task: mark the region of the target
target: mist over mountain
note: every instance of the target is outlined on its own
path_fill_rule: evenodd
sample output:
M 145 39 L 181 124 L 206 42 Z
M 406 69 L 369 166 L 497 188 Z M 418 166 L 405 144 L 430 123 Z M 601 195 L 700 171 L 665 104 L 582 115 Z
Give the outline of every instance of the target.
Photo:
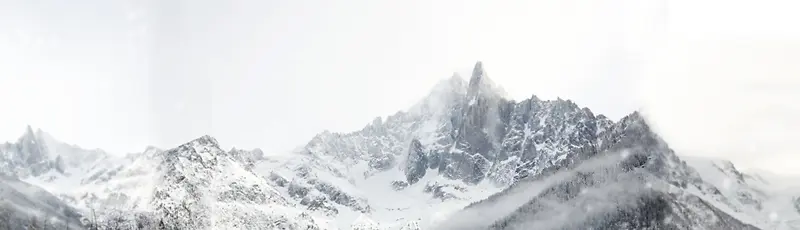
M 502 88 L 491 80 L 482 63 L 478 62 L 467 80 L 457 75 L 444 79 L 413 107 L 383 118 L 378 117 L 359 130 L 346 133 L 322 131 L 297 150 L 284 154 L 265 154 L 262 150 L 222 149 L 215 137 L 203 136 L 171 149 L 146 148 L 143 152 L 119 156 L 62 143 L 44 132 L 29 127 L 17 141 L 0 145 L 0 173 L 4 174 L 3 200 L 0 205 L 15 217 L 14 226 L 35 222 L 30 217 L 70 224 L 76 228 L 127 229 L 800 229 L 796 220 L 800 218 L 800 194 L 791 189 L 774 189 L 768 177 L 740 172 L 731 162 L 705 159 L 685 160 L 651 129 L 645 118 L 636 110 L 616 122 L 565 99 L 543 100 L 535 96 L 519 101 L 508 99 Z

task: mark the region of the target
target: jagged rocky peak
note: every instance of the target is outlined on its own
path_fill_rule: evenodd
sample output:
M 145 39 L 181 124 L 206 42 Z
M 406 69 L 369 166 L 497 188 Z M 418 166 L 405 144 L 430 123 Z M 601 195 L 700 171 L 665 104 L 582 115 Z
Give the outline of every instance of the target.
M 30 176 L 38 176 L 54 168 L 55 159 L 51 159 L 51 151 L 49 142 L 48 144 L 49 139 L 44 139 L 42 131 L 35 132 L 29 124 L 22 135 L 13 143 L 6 143 L 0 146 L 0 173 L 11 175 L 22 178 Z
M 480 88 L 479 86 L 487 83 L 490 81 L 486 75 L 486 73 L 483 67 L 483 65 L 481 61 L 477 61 L 473 69 L 472 74 L 469 81 L 469 87 L 470 91 L 477 90 L 481 89 Z
M 55 145 L 60 144 L 67 145 L 62 143 L 57 140 L 53 136 L 39 128 L 34 129 L 31 125 L 27 125 L 24 132 L 17 140 L 17 145 L 37 145 L 45 150 L 51 145 Z M 72 147 L 77 147 L 76 145 Z
M 216 139 L 208 135 L 205 135 L 200 137 L 172 149 L 168 150 L 163 153 L 163 156 L 167 162 L 171 162 L 178 163 L 177 158 L 184 158 L 190 161 L 212 162 L 216 162 L 218 156 L 224 155 L 226 153 L 220 148 Z
M 20 178 L 24 178 L 43 175 L 53 170 L 59 174 L 66 175 L 87 165 L 93 164 L 97 161 L 108 157 L 107 153 L 99 149 L 87 150 L 75 145 L 65 144 L 40 129 L 35 129 L 28 125 L 22 135 L 13 143 L 8 142 L 0 146 L 0 172 L 16 176 Z
M 35 164 L 43 161 L 48 158 L 48 152 L 45 144 L 39 136 L 38 137 L 29 124 L 26 128 L 25 132 L 17 141 L 19 153 L 23 155 L 25 162 L 29 164 Z
M 208 135 L 204 135 L 200 137 L 187 143 L 187 144 L 191 144 L 210 145 L 219 148 L 219 144 L 217 140 L 214 138 Z
M 220 147 L 218 141 L 214 138 L 208 135 L 204 135 L 200 137 L 179 146 L 175 149 L 187 149 L 191 148 L 194 149 L 203 148 L 220 149 Z
M 430 95 L 412 109 L 422 113 L 399 113 L 379 122 L 374 121 L 361 130 L 343 134 L 321 133 L 306 145 L 306 151 L 324 156 L 330 156 L 348 165 L 366 163 L 374 171 L 385 171 L 400 165 L 408 183 L 412 184 L 425 174 L 426 170 L 435 170 L 444 177 L 472 184 L 488 179 L 499 184 L 508 185 L 528 176 L 545 176 L 550 173 L 576 164 L 599 153 L 629 146 L 633 143 L 640 142 L 648 144 L 644 151 L 666 148 L 666 144 L 650 130 L 640 113 L 635 112 L 615 123 L 601 114 L 596 115 L 587 108 L 579 106 L 572 101 L 559 98 L 554 100 L 541 100 L 535 96 L 519 102 L 508 100 L 500 95 L 487 76 L 483 64 L 478 62 L 467 85 L 460 77 L 454 76 L 438 84 Z M 442 85 L 459 87 L 464 86 L 463 90 L 441 91 Z M 673 166 L 677 161 L 673 156 L 658 161 Z M 394 156 L 400 156 L 402 163 L 394 165 Z
M 36 138 L 36 134 L 33 130 L 33 128 L 29 125 L 27 125 L 26 128 L 25 132 L 23 134 L 20 138 L 20 140 L 28 140 L 32 138 Z
M 307 144 L 305 149 L 309 152 L 333 157 L 349 165 L 365 162 L 378 162 L 387 155 L 396 155 L 407 161 L 422 160 L 426 161 L 429 169 L 436 170 L 446 177 L 475 184 L 487 177 L 504 185 L 531 174 L 538 174 L 550 168 L 557 167 L 574 155 L 591 155 L 597 152 L 598 137 L 613 125 L 612 121 L 598 118 L 588 109 L 579 107 L 571 101 L 562 99 L 543 101 L 536 97 L 518 102 L 506 99 L 502 90 L 491 81 L 486 73 L 483 63 L 477 62 L 468 83 L 456 75 L 442 81 L 424 98 L 407 113 L 399 113 L 379 122 L 373 122 L 357 132 L 339 134 L 324 132 L 318 135 Z M 369 164 L 380 167 L 379 171 L 388 170 L 393 164 Z M 413 139 L 420 143 L 421 151 L 414 150 Z
M 173 148 L 163 151 L 154 147 L 149 147 L 144 153 L 148 155 L 161 156 L 167 165 L 174 164 L 187 164 L 184 166 L 191 166 L 199 163 L 203 167 L 213 167 L 221 161 L 228 159 L 234 162 L 248 170 L 252 168 L 256 161 L 264 159 L 264 154 L 262 150 L 257 148 L 256 149 L 248 150 L 233 148 L 227 152 L 222 149 L 216 139 L 208 135 L 205 135 Z M 177 160 L 179 157 L 188 160 L 186 161 Z
M 474 66 L 472 75 L 471 82 L 475 79 L 479 79 L 478 80 L 485 75 L 485 71 L 483 68 L 483 64 L 481 61 L 477 61 L 475 65 Z
M 506 93 L 490 79 L 487 74 L 485 70 L 481 61 L 477 61 L 475 65 L 471 76 L 468 85 L 467 100 L 472 100 L 476 97 L 481 96 L 495 97 L 499 97 L 504 98 Z

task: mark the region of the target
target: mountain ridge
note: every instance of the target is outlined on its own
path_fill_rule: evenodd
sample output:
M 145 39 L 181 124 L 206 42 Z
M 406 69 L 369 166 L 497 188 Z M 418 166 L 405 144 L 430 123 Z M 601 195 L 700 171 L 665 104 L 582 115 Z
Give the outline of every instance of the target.
M 438 83 L 427 97 L 407 111 L 401 111 L 379 123 L 372 122 L 359 131 L 334 133 L 324 132 L 317 135 L 306 147 L 306 151 L 314 151 L 316 139 L 357 135 L 368 130 L 373 132 L 387 129 L 374 126 L 404 126 L 412 129 L 417 128 L 416 134 L 390 133 L 387 138 L 394 138 L 396 143 L 391 143 L 393 151 L 400 151 L 406 148 L 415 138 L 427 147 L 436 142 L 440 149 L 428 151 L 447 151 L 445 146 L 457 142 L 457 148 L 471 153 L 480 153 L 481 158 L 471 160 L 481 162 L 494 159 L 489 152 L 512 151 L 522 151 L 523 155 L 532 156 L 535 141 L 516 143 L 501 143 L 504 135 L 520 135 L 527 134 L 525 129 L 530 129 L 528 111 L 544 107 L 553 110 L 539 116 L 557 115 L 568 111 L 576 113 L 577 119 L 595 119 L 593 113 L 587 108 L 579 108 L 572 101 L 559 99 L 542 101 L 534 95 L 529 99 L 518 102 L 506 98 L 500 94 L 501 90 L 494 86 L 479 61 L 475 66 L 470 81 L 465 83 L 460 77 L 454 76 Z M 449 169 L 451 177 L 467 177 L 455 171 L 469 171 L 469 169 Z M 612 123 L 602 115 L 598 120 L 602 128 Z M 505 133 L 506 126 L 515 126 L 515 134 Z M 422 120 L 422 124 L 409 124 L 403 119 Z M 482 180 L 485 175 L 475 175 L 469 180 L 476 182 Z M 512 112 L 519 114 L 514 123 L 509 122 Z M 554 132 L 564 127 L 548 127 Z M 433 136 L 425 136 L 426 133 L 439 132 Z M 561 121 L 556 121 L 550 126 L 557 126 Z M 592 129 L 596 129 L 594 124 L 586 124 Z M 501 145 L 507 145 L 505 150 L 500 150 Z M 437 119 L 441 119 L 433 122 L 424 122 Z M 546 146 L 551 148 L 565 146 Z M 526 143 L 530 146 L 518 146 Z M 460 159 L 465 156 L 455 156 Z
M 456 75 L 438 82 L 429 94 L 412 107 L 384 118 L 377 117 L 360 129 L 349 132 L 322 131 L 290 155 L 265 155 L 261 150 L 221 149 L 216 138 L 205 135 L 165 151 L 151 146 L 143 152 L 120 157 L 99 154 L 89 161 L 74 165 L 54 163 L 65 148 L 38 151 L 35 145 L 26 147 L 25 153 L 38 157 L 29 164 L 20 158 L 13 161 L 20 178 L 54 193 L 66 203 L 86 213 L 97 211 L 101 220 L 114 219 L 119 210 L 131 210 L 146 214 L 156 226 L 167 227 L 211 228 L 412 229 L 436 228 L 461 217 L 481 221 L 482 229 L 513 229 L 552 215 L 552 210 L 563 210 L 567 213 L 588 213 L 584 219 L 567 219 L 560 222 L 538 222 L 556 229 L 593 226 L 647 228 L 670 226 L 675 229 L 685 229 L 693 223 L 711 229 L 720 227 L 749 229 L 753 226 L 764 227 L 776 222 L 768 220 L 772 200 L 790 209 L 792 203 L 758 193 L 760 183 L 746 179 L 727 187 L 708 175 L 718 173 L 712 165 L 688 165 L 651 129 L 643 115 L 635 111 L 615 122 L 567 99 L 542 100 L 535 96 L 519 101 L 508 99 L 501 88 L 492 82 L 482 64 L 477 62 L 468 81 Z M 522 200 L 512 200 L 509 213 L 494 219 L 459 216 L 494 202 L 515 198 L 516 191 L 528 189 L 527 184 L 553 180 Z M 629 195 L 615 198 L 619 203 L 597 200 L 604 190 Z M 738 174 L 721 166 L 721 178 L 738 181 Z M 706 214 L 717 217 L 707 221 L 696 217 Z M 76 154 L 93 155 L 87 150 L 75 150 Z M 587 205 L 599 207 L 593 211 L 582 210 Z M 636 187 L 635 193 L 624 193 L 628 187 Z M 652 214 L 637 216 L 640 211 Z

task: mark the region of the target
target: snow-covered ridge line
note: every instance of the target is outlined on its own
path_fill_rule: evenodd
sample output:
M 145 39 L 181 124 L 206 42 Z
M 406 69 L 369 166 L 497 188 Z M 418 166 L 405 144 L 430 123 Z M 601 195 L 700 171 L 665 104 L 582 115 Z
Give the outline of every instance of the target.
M 148 147 L 144 152 L 120 156 L 111 156 L 75 147 L 52 148 L 66 144 L 44 145 L 35 134 L 6 145 L 0 152 L 0 166 L 9 165 L 15 170 L 6 170 L 26 181 L 46 189 L 85 214 L 97 212 L 100 220 L 114 219 L 123 214 L 126 221 L 149 219 L 152 223 L 198 229 L 275 229 L 432 229 L 453 217 L 459 218 L 459 210 L 483 206 L 500 199 L 514 204 L 505 215 L 485 220 L 485 227 L 513 229 L 554 212 L 535 208 L 540 205 L 572 213 L 588 213 L 587 218 L 575 221 L 595 226 L 606 224 L 642 224 L 641 219 L 625 217 L 631 212 L 611 212 L 612 219 L 593 219 L 600 207 L 611 207 L 609 202 L 596 203 L 596 196 L 575 191 L 598 191 L 597 195 L 629 186 L 644 187 L 629 195 L 647 203 L 626 205 L 627 210 L 652 210 L 661 227 L 668 222 L 663 216 L 681 219 L 678 229 L 694 223 L 714 227 L 755 225 L 764 229 L 779 223 L 791 227 L 793 197 L 768 189 L 771 180 L 748 175 L 725 163 L 695 164 L 682 160 L 650 129 L 642 114 L 634 112 L 618 121 L 612 121 L 568 100 L 541 100 L 535 96 L 521 101 L 509 100 L 489 78 L 481 63 L 477 63 L 468 82 L 457 75 L 438 83 L 430 94 L 411 108 L 383 119 L 377 118 L 360 130 L 344 133 L 322 132 L 297 151 L 285 154 L 265 154 L 259 150 L 221 150 L 215 138 L 205 135 L 169 150 Z M 584 164 L 616 153 L 622 158 L 589 171 Z M 524 185 L 541 182 L 540 193 L 527 194 L 518 202 L 515 191 L 532 189 Z M 715 217 L 715 221 L 703 222 L 694 217 L 704 215 Z M 573 223 L 547 222 L 553 226 L 579 226 Z M 579 210 L 587 205 L 596 208 L 592 211 Z

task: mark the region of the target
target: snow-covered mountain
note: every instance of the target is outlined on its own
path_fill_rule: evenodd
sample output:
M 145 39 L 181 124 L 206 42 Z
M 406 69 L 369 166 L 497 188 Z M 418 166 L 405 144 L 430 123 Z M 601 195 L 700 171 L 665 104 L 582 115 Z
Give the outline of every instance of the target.
M 736 207 L 730 203 L 731 198 L 720 194 L 718 189 L 704 180 L 696 171 L 678 158 L 658 136 L 654 134 L 638 114 L 632 114 L 612 126 L 600 147 L 609 146 L 604 150 L 597 152 L 595 156 L 577 164 L 573 167 L 569 166 L 541 180 L 522 180 L 505 190 L 485 200 L 471 205 L 461 212 L 455 214 L 437 228 L 446 229 L 529 229 L 533 226 L 538 229 L 757 229 L 750 220 L 740 220 L 722 209 Z M 473 216 L 484 216 L 482 220 L 475 222 Z
M 50 172 L 55 171 L 61 174 L 68 175 L 72 173 L 65 170 L 68 168 L 74 168 L 83 167 L 108 159 L 108 154 L 101 150 L 90 150 L 82 149 L 78 146 L 70 145 L 59 142 L 49 135 L 41 130 L 34 131 L 29 125 L 23 134 L 16 142 L 12 143 L 8 142 L 0 145 L 0 153 L 3 159 L 0 163 L 0 173 L 22 177 L 39 177 Z
M 698 171 L 703 180 L 711 184 L 716 190 L 704 193 L 696 190 L 689 191 L 712 202 L 718 207 L 737 218 L 751 223 L 764 229 L 800 229 L 800 191 L 800 178 L 788 176 L 782 176 L 763 171 L 746 173 L 737 169 L 729 160 L 684 156 L 686 163 Z
M 150 204 L 155 211 L 154 216 L 159 222 L 159 226 L 171 229 L 320 229 L 313 217 L 289 205 L 285 198 L 263 178 L 249 171 L 226 152 L 220 149 L 216 140 L 208 136 L 204 136 L 158 155 L 160 156 L 156 186 Z
M 456 75 L 437 84 L 429 94 L 413 107 L 383 119 L 377 118 L 360 130 L 347 133 L 321 132 L 302 148 L 285 154 L 266 154 L 259 150 L 221 150 L 215 138 L 204 136 L 167 151 L 149 146 L 144 152 L 119 156 L 60 143 L 42 131 L 33 132 L 30 127 L 18 141 L 0 146 L 0 171 L 56 195 L 64 203 L 108 226 L 139 226 L 143 228 L 216 229 L 597 229 L 800 229 L 793 220 L 800 216 L 800 190 L 775 189 L 768 178 L 739 172 L 730 162 L 699 159 L 684 161 L 653 131 L 637 111 L 616 122 L 567 100 L 541 100 L 535 96 L 521 101 L 509 100 L 499 86 L 492 82 L 479 61 L 467 81 Z
M 315 137 L 306 147 L 307 153 L 340 161 L 347 167 L 368 162 L 367 176 L 399 166 L 406 176 L 405 181 L 413 184 L 431 169 L 449 179 L 462 181 L 467 184 L 477 184 L 485 180 L 500 186 L 512 184 L 517 179 L 542 173 L 570 162 L 572 158 L 598 151 L 594 140 L 614 123 L 601 115 L 596 117 L 588 108 L 581 108 L 569 100 L 544 101 L 534 97 L 518 102 L 505 99 L 502 92 L 487 76 L 480 61 L 475 67 L 468 83 L 456 75 L 438 84 L 430 95 L 407 112 L 399 112 L 383 121 L 379 118 L 360 131 L 345 134 L 325 132 Z
M 25 147 L 40 154 L 42 161 L 29 163 L 26 169 L 25 161 L 14 161 L 16 168 L 3 180 L 11 190 L 3 193 L 3 198 L 11 200 L 10 207 L 15 215 L 37 218 L 60 216 L 47 213 L 40 214 L 30 211 L 55 209 L 49 206 L 62 207 L 64 213 L 74 220 L 73 229 L 98 225 L 102 229 L 126 229 L 130 228 L 149 229 L 328 229 L 329 220 L 317 217 L 289 203 L 265 178 L 252 172 L 249 155 L 256 156 L 258 151 L 232 150 L 228 152 L 222 150 L 214 138 L 204 136 L 172 149 L 165 150 L 149 147 L 144 152 L 120 157 L 105 155 L 100 159 L 82 164 L 67 164 L 61 168 L 54 163 L 47 163 L 48 159 L 59 159 L 60 152 L 51 147 L 63 145 L 54 140 L 31 142 L 24 138 L 13 144 L 7 144 L 14 152 L 2 152 L 12 156 L 25 155 L 28 150 L 19 151 L 19 143 L 34 143 Z M 43 134 L 30 136 L 28 131 L 24 137 L 39 140 Z M 59 196 L 50 198 L 42 188 Z M 19 181 L 18 177 L 41 188 Z M 75 146 L 70 153 L 81 152 Z M 46 206 L 26 201 L 43 202 Z M 27 170 L 31 167 L 37 167 L 38 171 Z M 83 151 L 88 155 L 94 151 Z M 24 195 L 28 197 L 12 199 Z M 0 186 L 3 191 L 10 190 Z

